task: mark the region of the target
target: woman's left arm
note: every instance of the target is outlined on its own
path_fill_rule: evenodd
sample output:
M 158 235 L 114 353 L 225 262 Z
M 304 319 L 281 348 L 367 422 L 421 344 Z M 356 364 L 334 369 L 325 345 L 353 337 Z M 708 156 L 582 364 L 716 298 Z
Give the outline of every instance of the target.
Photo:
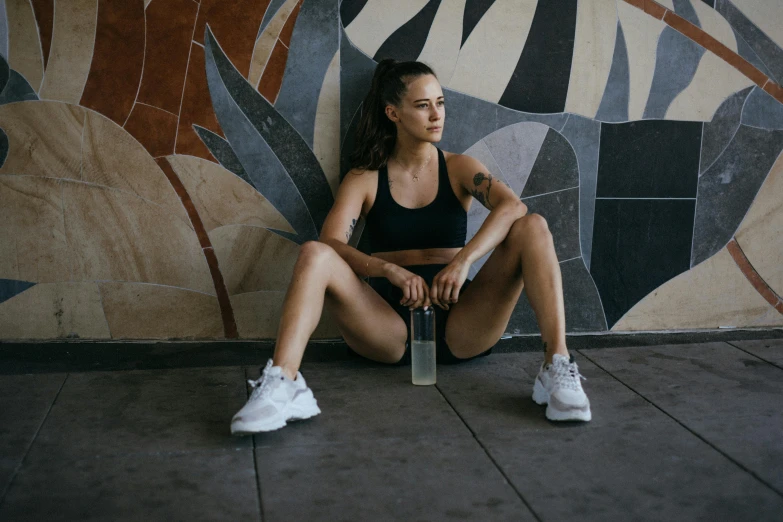
M 527 213 L 527 207 L 519 198 L 511 188 L 491 174 L 481 162 L 469 156 L 459 155 L 450 160 L 449 170 L 457 176 L 463 189 L 491 212 L 476 234 L 455 257 L 435 278 L 431 290 L 431 298 L 434 304 L 447 308 L 449 303 L 456 303 L 471 265 L 503 241 L 506 237 L 513 223 Z

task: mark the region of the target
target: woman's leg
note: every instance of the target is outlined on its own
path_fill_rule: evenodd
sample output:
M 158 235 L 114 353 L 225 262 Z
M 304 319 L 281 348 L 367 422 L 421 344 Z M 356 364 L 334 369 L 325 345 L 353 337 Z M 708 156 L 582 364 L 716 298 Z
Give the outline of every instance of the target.
M 537 214 L 529 214 L 515 221 L 506 238 L 496 248 L 464 294 L 460 294 L 458 303 L 452 305 L 446 329 L 446 342 L 456 357 L 465 358 L 477 355 L 495 344 L 505 331 L 512 312 L 526 284 L 528 298 L 536 316 L 546 351 L 546 362 L 550 363 L 555 353 L 567 355 L 565 332 L 565 318 L 561 274 L 553 243 L 552 235 L 544 218 Z
M 320 319 L 325 303 L 329 308 L 346 342 L 354 351 L 367 358 L 381 362 L 392 363 L 399 361 L 404 354 L 407 337 L 407 328 L 404 322 L 386 301 L 365 282 L 360 279 L 332 247 L 320 242 L 310 241 L 302 245 L 284 303 L 273 360 L 273 365 L 282 367 L 285 374 L 292 379 L 296 376 L 307 344 Z

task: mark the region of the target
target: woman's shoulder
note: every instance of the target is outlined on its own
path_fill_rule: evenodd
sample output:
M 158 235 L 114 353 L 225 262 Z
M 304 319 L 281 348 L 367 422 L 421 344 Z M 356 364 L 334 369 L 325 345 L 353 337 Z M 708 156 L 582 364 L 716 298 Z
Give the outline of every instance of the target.
M 372 175 L 377 175 L 379 170 L 375 170 L 360 168 L 351 168 L 347 173 L 345 177 L 354 176 L 359 176 L 367 174 Z
M 373 192 L 378 179 L 378 170 L 373 170 L 356 168 L 352 168 L 344 176 L 340 184 L 340 192 L 360 192 L 367 195 Z
M 361 215 L 366 216 L 372 206 L 373 206 L 377 190 L 378 182 L 378 170 L 361 169 L 353 168 L 344 176 L 339 188 L 336 204 L 346 201 L 350 201 L 361 202 Z
M 343 184 L 358 185 L 363 185 L 378 179 L 378 170 L 374 170 L 358 168 L 353 168 L 345 174 L 341 183 Z
M 444 150 L 443 153 L 449 172 L 459 175 L 460 174 L 472 175 L 483 168 L 485 168 L 479 160 L 468 155 L 449 152 Z

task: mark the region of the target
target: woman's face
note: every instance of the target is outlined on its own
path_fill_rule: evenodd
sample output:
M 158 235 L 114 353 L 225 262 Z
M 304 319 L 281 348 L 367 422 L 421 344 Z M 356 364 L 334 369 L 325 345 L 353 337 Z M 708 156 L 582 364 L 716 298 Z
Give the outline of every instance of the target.
M 387 106 L 387 113 L 391 119 L 397 123 L 398 133 L 402 131 L 421 141 L 438 142 L 442 139 L 443 126 L 445 118 L 445 109 L 443 93 L 439 81 L 432 75 L 424 75 L 416 78 L 408 83 L 407 91 L 399 106 Z

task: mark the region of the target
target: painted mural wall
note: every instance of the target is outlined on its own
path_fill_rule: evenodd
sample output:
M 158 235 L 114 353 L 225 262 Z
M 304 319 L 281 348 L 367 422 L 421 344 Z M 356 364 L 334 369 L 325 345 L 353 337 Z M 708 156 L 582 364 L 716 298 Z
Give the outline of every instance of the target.
M 346 167 L 358 115 L 376 62 L 387 57 L 425 61 L 437 72 L 446 94 L 447 117 L 441 149 L 474 155 L 518 192 L 530 211 L 544 215 L 552 231 L 564 281 L 567 331 L 581 332 L 783 326 L 783 88 L 783 5 L 773 0 L 325 0 L 0 0 L 0 339 L 274 338 L 284 295 L 301 243 L 316 238 Z M 512 334 L 537 333 L 536 319 L 523 295 L 507 329 Z M 325 314 L 314 337 L 338 338 L 333 321 Z M 476 203 L 469 214 L 469 239 L 487 215 Z M 351 243 L 364 250 L 368 241 L 359 224 Z

